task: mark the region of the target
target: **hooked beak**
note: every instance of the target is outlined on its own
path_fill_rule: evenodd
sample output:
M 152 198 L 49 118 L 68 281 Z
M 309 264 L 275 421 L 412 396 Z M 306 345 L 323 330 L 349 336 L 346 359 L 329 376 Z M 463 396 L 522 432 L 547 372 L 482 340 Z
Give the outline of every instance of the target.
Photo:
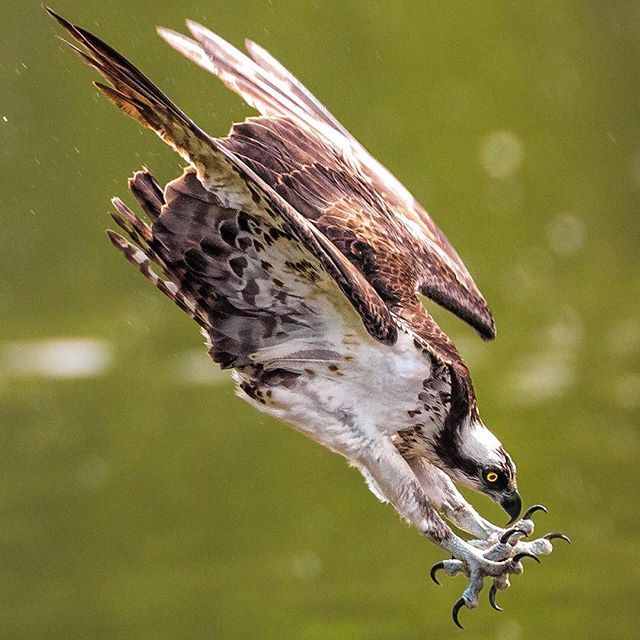
M 521 512 L 522 504 L 521 498 L 517 490 L 514 490 L 504 493 L 500 501 L 501 505 L 511 518 L 508 524 L 511 524 L 516 521 Z

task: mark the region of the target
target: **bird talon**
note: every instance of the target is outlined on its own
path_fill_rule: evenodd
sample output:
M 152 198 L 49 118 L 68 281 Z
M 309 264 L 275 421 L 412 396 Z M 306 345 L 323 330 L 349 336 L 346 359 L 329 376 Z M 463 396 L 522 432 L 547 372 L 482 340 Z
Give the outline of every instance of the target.
M 543 536 L 543 538 L 550 541 L 555 539 L 559 539 L 571 544 L 571 541 L 569 537 L 564 534 L 557 532 L 551 532 Z
M 493 609 L 497 611 L 503 611 L 503 609 L 496 603 L 496 599 L 497 589 L 495 584 L 491 586 L 489 593 L 489 598 L 490 604 Z
M 454 623 L 461 629 L 465 629 L 462 625 L 459 620 L 459 612 L 462 607 L 466 606 L 466 602 L 464 598 L 460 598 L 454 605 L 452 611 L 452 616 Z
M 536 504 L 529 508 L 524 514 L 522 519 L 525 520 L 531 519 L 531 517 L 535 512 L 540 511 L 545 512 L 543 513 L 548 513 L 548 509 L 544 505 L 540 504 Z
M 438 580 L 436 575 L 438 570 L 444 570 L 445 565 L 443 561 L 437 563 L 432 566 L 430 572 L 430 576 L 433 582 L 441 586 L 441 584 Z
M 526 531 L 522 529 L 518 528 L 510 529 L 503 533 L 499 540 L 503 544 L 507 544 L 512 536 L 517 533 L 521 533 L 522 535 L 526 535 Z
M 518 562 L 522 559 L 526 557 L 532 558 L 534 560 L 539 564 L 541 563 L 540 559 L 538 557 L 531 553 L 527 552 L 521 552 L 517 554 L 512 557 L 513 562 Z

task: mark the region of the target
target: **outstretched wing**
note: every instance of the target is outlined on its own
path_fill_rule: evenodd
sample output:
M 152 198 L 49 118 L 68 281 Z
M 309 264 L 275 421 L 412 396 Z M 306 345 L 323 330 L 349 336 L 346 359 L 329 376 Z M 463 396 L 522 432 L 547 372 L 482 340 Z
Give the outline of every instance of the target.
M 114 86 L 96 85 L 114 103 L 145 126 L 152 129 L 186 158 L 192 167 L 163 190 L 149 173 L 136 173 L 129 186 L 152 222 L 151 226 L 117 199 L 115 221 L 128 233 L 132 243 L 111 231 L 111 240 L 139 270 L 202 326 L 212 342 L 211 355 L 225 367 L 239 367 L 254 362 L 255 351 L 286 341 L 301 346 L 332 331 L 386 343 L 395 342 L 398 328 L 387 306 L 364 277 L 319 230 L 309 223 L 229 148 L 203 132 L 127 60 L 90 33 L 52 14 L 87 51 L 75 50 Z
M 485 338 L 495 337 L 494 321 L 485 301 L 463 263 L 440 229 L 400 182 L 371 156 L 326 109 L 282 65 L 254 42 L 246 42 L 251 59 L 199 24 L 187 22 L 195 40 L 166 29 L 159 29 L 160 35 L 172 46 L 219 78 L 265 116 L 233 128 L 230 147 L 239 153 L 244 152 L 244 160 L 271 185 L 322 230 L 363 273 L 385 300 L 402 301 L 420 291 L 468 322 Z
M 357 335 L 360 340 L 370 339 L 353 310 L 323 266 L 295 236 L 290 235 L 281 222 L 248 203 L 226 207 L 221 204 L 217 195 L 204 187 L 193 168 L 187 168 L 181 176 L 161 189 L 151 174 L 145 170 L 137 172 L 129 182 L 130 189 L 151 221 L 150 226 L 118 199 L 114 199 L 116 223 L 127 233 L 133 245 L 114 232 L 109 233 L 112 242 L 139 270 L 184 311 L 200 324 L 209 339 L 211 357 L 224 368 L 241 368 L 261 361 L 258 355 L 287 342 L 289 358 L 296 351 L 300 359 L 318 357 L 311 352 L 331 335 L 341 331 Z
M 112 83 L 112 87 L 95 83 L 107 98 L 178 151 L 191 164 L 183 175 L 162 189 L 147 171 L 136 173 L 130 182 L 131 189 L 152 224 L 133 213 L 120 199 L 114 199 L 116 221 L 132 241 L 109 231 L 112 242 L 150 281 L 200 324 L 211 343 L 210 355 L 225 368 L 251 366 L 255 375 L 275 377 L 271 382 L 287 384 L 287 370 L 274 369 L 278 362 L 302 362 L 336 357 L 336 352 L 323 352 L 323 347 L 365 341 L 375 348 L 396 342 L 399 329 L 413 336 L 415 346 L 452 371 L 451 402 L 466 411 L 473 409 L 473 391 L 466 367 L 453 345 L 417 300 L 384 301 L 374 287 L 321 230 L 303 215 L 260 175 L 257 159 L 239 146 L 236 129 L 229 138 L 215 140 L 201 130 L 125 58 L 88 32 L 49 12 L 87 51 L 73 47 L 80 56 Z M 289 119 L 273 120 L 290 127 Z M 321 145 L 311 152 L 329 149 Z

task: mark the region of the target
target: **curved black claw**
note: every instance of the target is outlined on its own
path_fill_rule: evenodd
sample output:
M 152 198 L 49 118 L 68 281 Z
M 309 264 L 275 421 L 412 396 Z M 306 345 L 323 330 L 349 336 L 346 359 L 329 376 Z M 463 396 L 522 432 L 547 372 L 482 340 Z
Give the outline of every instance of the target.
M 495 585 L 492 585 L 489 592 L 489 597 L 490 605 L 497 611 L 503 611 L 503 609 L 496 603 L 496 599 L 497 589 Z
M 571 541 L 569 537 L 564 534 L 557 532 L 551 532 L 543 536 L 544 538 L 548 540 L 559 539 L 571 544 Z
M 526 535 L 527 532 L 521 529 L 517 528 L 513 528 L 506 531 L 500 538 L 500 543 L 505 544 L 507 544 L 509 540 L 514 534 L 519 533 Z
M 538 511 L 541 511 L 548 514 L 548 510 L 544 505 L 538 504 L 534 505 L 527 510 L 523 516 L 524 521 L 525 520 L 530 519 L 533 514 Z
M 523 558 L 527 557 L 531 558 L 540 564 L 540 560 L 538 557 L 531 553 L 527 552 L 522 552 L 513 556 L 512 561 L 516 562 L 520 561 Z
M 460 609 L 466 604 L 464 598 L 461 598 L 454 604 L 452 612 L 452 617 L 454 622 L 460 629 L 464 629 L 460 622 L 458 617 Z
M 433 582 L 437 584 L 437 585 L 441 585 L 441 584 L 438 580 L 436 575 L 438 570 L 444 569 L 444 562 L 441 561 L 432 566 L 431 570 L 430 571 L 430 576 Z

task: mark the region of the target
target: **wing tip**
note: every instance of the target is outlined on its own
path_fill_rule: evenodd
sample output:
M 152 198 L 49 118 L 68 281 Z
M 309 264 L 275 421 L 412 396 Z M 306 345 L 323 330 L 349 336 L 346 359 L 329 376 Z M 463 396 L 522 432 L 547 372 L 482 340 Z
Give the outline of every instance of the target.
M 493 317 L 490 313 L 489 316 L 485 321 L 481 329 L 477 329 L 482 339 L 486 341 L 491 341 L 495 339 L 497 335 L 497 331 Z
M 480 309 L 476 308 L 472 310 L 460 307 L 459 311 L 452 311 L 457 315 L 471 325 L 483 340 L 490 341 L 496 339 L 496 327 L 494 318 L 486 302 L 481 298 L 482 303 Z
M 172 29 L 166 27 L 160 26 L 156 26 L 156 32 L 160 37 L 166 41 L 180 34 Z
M 449 290 L 445 286 L 421 285 L 419 292 L 449 311 L 468 324 L 479 334 L 482 339 L 487 341 L 495 339 L 496 335 L 495 321 L 487 303 L 478 291 L 472 291 L 467 287 L 461 288 L 464 295 L 460 295 L 460 290 Z
M 160 26 L 156 26 L 156 33 L 166 42 L 171 46 L 175 46 L 174 43 L 178 43 L 186 40 L 190 40 L 188 37 L 172 29 L 166 27 Z
M 74 26 L 65 19 L 49 6 L 45 4 L 41 5 L 45 11 L 65 29 L 72 29 Z
M 128 242 L 122 235 L 111 229 L 107 229 L 106 233 L 111 243 L 118 249 L 122 251 L 126 249 L 129 244 Z
M 477 329 L 480 335 L 484 340 L 489 341 L 495 339 L 497 334 L 495 320 L 492 313 L 483 297 L 480 297 L 482 303 L 480 311 L 476 319 Z
M 266 53 L 265 49 L 258 44 L 254 41 L 248 38 L 244 38 L 244 45 L 246 49 L 254 60 L 256 56 L 262 56 Z
M 187 27 L 194 37 L 198 40 L 202 37 L 218 39 L 219 37 L 201 24 L 195 21 L 190 19 L 186 19 L 185 23 Z

